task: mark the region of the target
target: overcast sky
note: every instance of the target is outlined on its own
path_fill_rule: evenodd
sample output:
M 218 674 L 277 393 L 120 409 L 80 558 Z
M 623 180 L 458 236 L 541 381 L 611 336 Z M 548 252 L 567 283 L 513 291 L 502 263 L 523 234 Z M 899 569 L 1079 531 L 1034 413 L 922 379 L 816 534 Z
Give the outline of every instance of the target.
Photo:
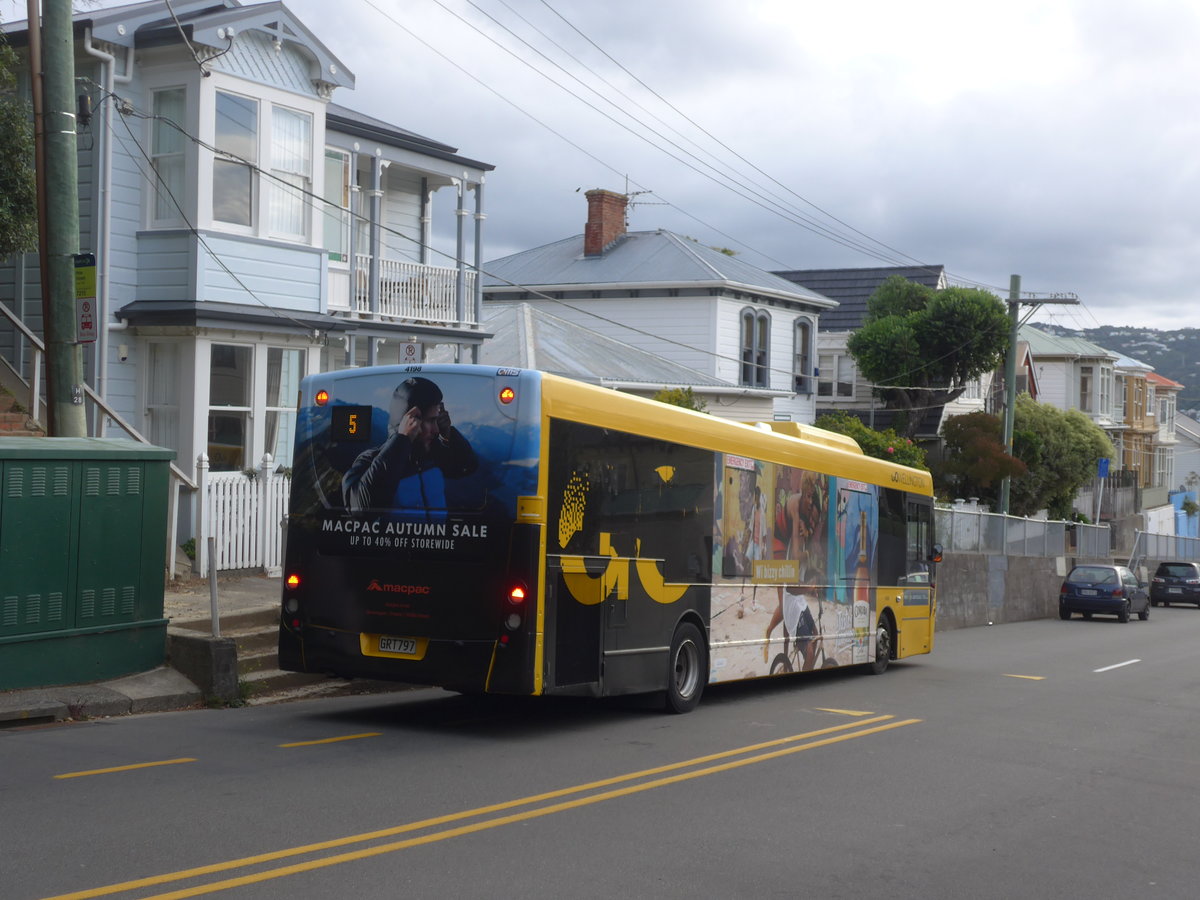
M 355 91 L 336 91 L 334 101 L 456 147 L 466 156 L 496 165 L 485 188 L 487 259 L 583 232 L 588 188 L 636 191 L 631 230 L 663 228 L 735 251 L 765 269 L 944 264 L 954 280 L 987 286 L 1007 298 L 1010 274 L 1019 273 L 1026 292 L 1077 294 L 1081 305 L 1044 307 L 1035 319 L 1083 328 L 1102 324 L 1200 328 L 1200 4 L 1192 0 L 1010 0 L 1002 5 L 945 0 L 817 3 L 800 0 L 287 0 L 286 4 L 358 78 Z

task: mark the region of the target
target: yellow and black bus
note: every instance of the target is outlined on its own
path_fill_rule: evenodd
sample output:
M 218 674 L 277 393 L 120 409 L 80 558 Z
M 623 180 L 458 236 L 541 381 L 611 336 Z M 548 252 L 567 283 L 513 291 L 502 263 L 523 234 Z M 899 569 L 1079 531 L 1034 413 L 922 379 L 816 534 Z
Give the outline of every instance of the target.
M 309 376 L 301 388 L 286 548 L 278 658 L 284 669 L 442 686 L 461 692 L 593 696 L 663 692 L 668 710 L 685 713 L 696 705 L 706 684 L 828 667 L 859 665 L 881 673 L 891 661 L 932 650 L 936 561 L 930 474 L 864 456 L 851 439 L 791 422 L 741 424 L 532 370 L 463 365 L 418 365 L 364 368 Z

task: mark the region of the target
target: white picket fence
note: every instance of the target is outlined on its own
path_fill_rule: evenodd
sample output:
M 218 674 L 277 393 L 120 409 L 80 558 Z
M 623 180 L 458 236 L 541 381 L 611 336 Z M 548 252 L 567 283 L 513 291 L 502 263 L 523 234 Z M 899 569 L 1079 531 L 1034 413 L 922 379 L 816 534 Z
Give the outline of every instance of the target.
M 283 533 L 290 492 L 290 476 L 274 473 L 274 461 L 267 453 L 252 476 L 243 472 L 210 472 L 208 458 L 203 453 L 197 460 L 197 485 L 199 493 L 196 529 L 196 569 L 203 574 L 210 572 L 209 537 L 213 538 L 213 554 L 217 570 L 261 569 L 269 575 L 279 575 L 283 561 Z

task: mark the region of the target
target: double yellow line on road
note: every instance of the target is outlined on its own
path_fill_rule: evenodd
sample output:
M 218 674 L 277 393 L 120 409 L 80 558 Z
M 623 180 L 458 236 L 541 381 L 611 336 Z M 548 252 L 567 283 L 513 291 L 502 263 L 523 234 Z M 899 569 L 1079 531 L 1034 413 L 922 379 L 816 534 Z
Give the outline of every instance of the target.
M 540 794 L 379 830 L 129 881 L 53 897 L 46 900 L 82 900 L 183 881 L 421 831 L 428 833 L 394 841 L 158 894 L 143 900 L 173 900 L 206 894 L 351 862 L 541 817 L 767 761 L 795 753 L 856 739 L 921 722 L 917 719 L 898 720 L 886 715 L 751 745 Z M 477 817 L 478 821 L 440 830 L 432 829 Z M 523 807 L 536 807 L 492 818 L 485 817 Z

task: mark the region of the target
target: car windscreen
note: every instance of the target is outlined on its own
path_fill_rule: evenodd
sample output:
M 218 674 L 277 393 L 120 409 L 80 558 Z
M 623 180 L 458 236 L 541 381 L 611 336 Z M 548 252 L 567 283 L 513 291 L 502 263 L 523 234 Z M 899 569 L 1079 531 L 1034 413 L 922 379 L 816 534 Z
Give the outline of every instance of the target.
M 1068 576 L 1068 581 L 1092 584 L 1113 583 L 1118 580 L 1114 569 L 1096 566 L 1080 566 L 1074 568 Z
M 1190 577 L 1196 577 L 1197 573 L 1196 566 L 1189 564 L 1161 564 L 1157 573 L 1161 576 L 1165 576 L 1185 578 Z

